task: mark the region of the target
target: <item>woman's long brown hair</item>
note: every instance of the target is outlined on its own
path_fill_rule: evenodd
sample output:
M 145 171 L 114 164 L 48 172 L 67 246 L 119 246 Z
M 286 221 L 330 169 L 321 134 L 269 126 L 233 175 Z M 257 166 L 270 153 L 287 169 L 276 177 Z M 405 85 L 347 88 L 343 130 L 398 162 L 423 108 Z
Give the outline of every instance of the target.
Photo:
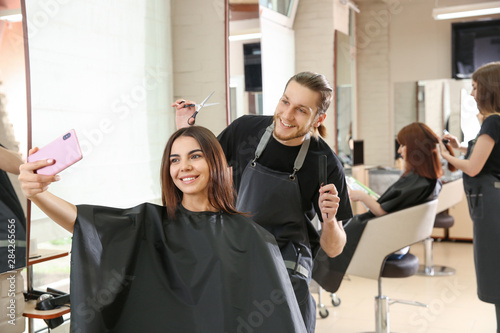
M 406 146 L 405 175 L 411 171 L 423 177 L 431 179 L 439 179 L 443 174 L 438 147 L 440 139 L 428 126 L 423 123 L 418 122 L 414 122 L 402 128 L 397 135 L 397 140 L 399 144 Z M 455 168 L 449 164 L 450 171 Z M 450 147 L 446 148 L 453 154 L 453 152 Z
M 168 215 L 174 218 L 176 209 L 182 200 L 183 194 L 175 185 L 170 175 L 170 155 L 174 141 L 179 137 L 186 136 L 194 138 L 199 144 L 209 168 L 210 179 L 208 185 L 209 202 L 215 209 L 231 214 L 235 214 L 239 213 L 235 207 L 236 193 L 232 185 L 232 181 L 226 159 L 223 151 L 217 139 L 211 131 L 203 127 L 197 126 L 190 126 L 176 131 L 169 139 L 164 150 L 161 167 L 162 204 L 167 208 Z
M 500 62 L 493 62 L 484 65 L 477 69 L 472 75 L 472 80 L 476 82 L 477 86 L 476 93 L 476 100 L 479 111 L 485 116 L 495 113 L 500 113 Z

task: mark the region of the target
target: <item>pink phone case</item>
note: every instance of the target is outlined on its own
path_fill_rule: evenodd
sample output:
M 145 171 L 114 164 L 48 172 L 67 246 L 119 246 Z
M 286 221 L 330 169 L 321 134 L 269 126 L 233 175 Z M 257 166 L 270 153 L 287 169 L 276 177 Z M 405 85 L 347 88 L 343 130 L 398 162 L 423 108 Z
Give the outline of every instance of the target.
M 83 158 L 76 134 L 75 130 L 71 130 L 62 136 L 40 149 L 35 153 L 27 157 L 28 162 L 32 162 L 45 159 L 51 159 L 56 160 L 54 164 L 37 170 L 36 173 L 44 175 L 55 175 Z

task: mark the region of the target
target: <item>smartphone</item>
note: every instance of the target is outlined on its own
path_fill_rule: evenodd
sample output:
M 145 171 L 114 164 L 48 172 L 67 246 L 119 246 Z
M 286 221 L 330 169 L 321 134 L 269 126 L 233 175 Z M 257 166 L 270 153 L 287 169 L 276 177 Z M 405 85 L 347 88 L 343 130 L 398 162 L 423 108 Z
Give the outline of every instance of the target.
M 37 152 L 27 157 L 28 162 L 32 162 L 47 159 L 52 159 L 56 162 L 52 165 L 35 170 L 37 174 L 48 175 L 55 175 L 82 159 L 82 155 L 76 132 L 72 129 L 55 140 L 37 151 Z

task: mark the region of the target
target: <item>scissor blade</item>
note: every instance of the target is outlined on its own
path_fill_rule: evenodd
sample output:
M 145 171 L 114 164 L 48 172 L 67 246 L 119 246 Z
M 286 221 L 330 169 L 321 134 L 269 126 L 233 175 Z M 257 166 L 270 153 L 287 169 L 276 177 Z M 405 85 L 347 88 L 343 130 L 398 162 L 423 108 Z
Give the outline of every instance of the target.
M 207 107 L 217 105 L 220 103 L 208 103 L 204 105 L 203 106 L 203 107 Z
M 208 95 L 200 104 L 200 108 L 204 107 L 204 106 L 206 102 L 215 92 L 214 90 L 213 92 Z

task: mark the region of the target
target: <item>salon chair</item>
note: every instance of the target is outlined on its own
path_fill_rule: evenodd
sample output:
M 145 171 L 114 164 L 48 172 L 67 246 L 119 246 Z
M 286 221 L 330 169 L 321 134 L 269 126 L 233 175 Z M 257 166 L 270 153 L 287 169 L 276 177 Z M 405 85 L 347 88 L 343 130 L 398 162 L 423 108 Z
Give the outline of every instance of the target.
M 391 254 L 405 247 L 424 240 L 431 235 L 437 208 L 438 200 L 434 200 L 416 206 L 375 218 L 367 223 L 355 252 L 345 274 L 378 280 L 378 292 L 375 298 L 375 324 L 377 333 L 390 333 L 389 316 L 389 304 L 400 303 L 427 307 L 419 302 L 391 299 L 382 293 L 382 277 L 406 277 L 415 274 L 418 269 L 418 258 L 409 253 L 399 260 L 386 260 Z
M 460 203 L 463 198 L 463 181 L 462 178 L 454 181 L 444 183 L 439 195 L 438 198 L 437 214 L 434 220 L 434 228 L 440 228 L 445 229 L 445 240 L 448 234 L 448 229 L 454 225 L 454 217 L 448 214 L 448 209 L 457 204 Z M 455 269 L 447 266 L 436 266 L 433 262 L 433 243 L 434 241 L 432 237 L 429 237 L 424 240 L 424 264 L 419 266 L 418 275 L 431 276 L 443 276 L 455 274 Z

